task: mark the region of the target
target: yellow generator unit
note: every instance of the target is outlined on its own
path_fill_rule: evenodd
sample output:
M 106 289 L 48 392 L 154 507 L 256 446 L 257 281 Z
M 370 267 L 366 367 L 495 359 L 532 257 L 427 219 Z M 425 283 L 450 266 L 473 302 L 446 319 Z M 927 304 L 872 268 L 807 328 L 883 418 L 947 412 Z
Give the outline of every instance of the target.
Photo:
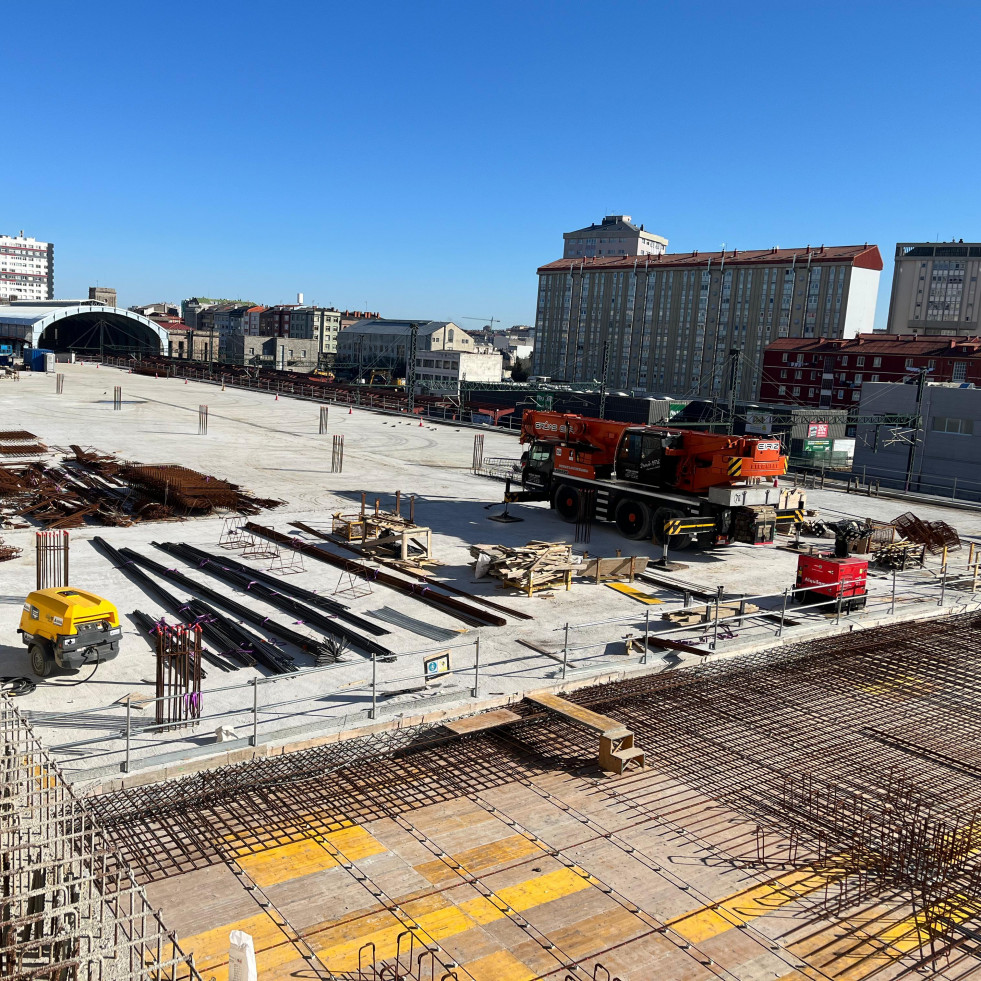
M 55 665 L 67 669 L 75 669 L 104 660 L 110 660 L 117 657 L 122 630 L 117 609 L 111 602 L 93 593 L 68 587 L 41 589 L 31 593 L 25 601 L 18 631 L 28 647 L 33 672 L 40 677 L 47 677 Z

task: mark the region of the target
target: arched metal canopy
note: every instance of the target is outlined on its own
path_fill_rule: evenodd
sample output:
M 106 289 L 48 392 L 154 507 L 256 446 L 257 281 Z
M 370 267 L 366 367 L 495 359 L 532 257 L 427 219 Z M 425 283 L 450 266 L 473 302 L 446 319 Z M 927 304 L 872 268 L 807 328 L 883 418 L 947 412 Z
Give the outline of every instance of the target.
M 166 330 L 143 315 L 121 308 L 81 302 L 51 301 L 0 306 L 0 341 L 19 343 L 20 347 L 32 347 L 86 355 L 169 354 L 169 337 Z

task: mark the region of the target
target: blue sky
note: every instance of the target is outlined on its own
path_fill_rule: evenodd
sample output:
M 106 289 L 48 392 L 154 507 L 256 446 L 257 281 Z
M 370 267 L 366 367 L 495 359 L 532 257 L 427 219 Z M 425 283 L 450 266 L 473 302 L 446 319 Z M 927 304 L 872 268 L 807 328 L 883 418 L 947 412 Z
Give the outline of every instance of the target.
M 298 290 L 317 303 L 379 310 L 392 317 L 498 318 L 505 324 L 533 322 L 537 266 L 561 256 L 562 233 L 623 211 L 670 240 L 669 251 L 875 242 L 885 258 L 876 322 L 884 325 L 896 241 L 981 237 L 981 201 L 972 167 L 981 155 L 977 39 L 981 34 L 981 4 L 881 2 L 760 5 L 709 2 L 389 3 L 115 2 L 54 0 L 44 5 L 8 4 L 1 43 L 9 122 L 0 143 L 0 230 L 54 241 L 58 296 L 82 295 L 94 282 L 117 287 L 122 305 L 203 294 L 288 303 Z

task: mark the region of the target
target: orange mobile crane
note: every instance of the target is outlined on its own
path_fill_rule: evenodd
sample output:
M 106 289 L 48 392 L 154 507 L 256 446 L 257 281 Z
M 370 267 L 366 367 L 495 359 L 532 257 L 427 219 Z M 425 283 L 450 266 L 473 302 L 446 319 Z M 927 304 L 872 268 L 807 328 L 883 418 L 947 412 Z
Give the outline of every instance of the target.
M 590 514 L 598 519 L 614 521 L 622 534 L 631 539 L 653 539 L 677 549 L 691 544 L 720 545 L 735 541 L 759 544 L 772 542 L 777 521 L 800 521 L 799 510 L 778 511 L 779 493 L 774 480 L 787 471 L 779 440 L 771 437 L 731 436 L 692 430 L 646 426 L 560 413 L 528 410 L 522 417 L 521 443 L 530 444 L 522 457 L 522 492 L 507 494 L 508 501 L 547 500 L 565 520 L 576 521 Z

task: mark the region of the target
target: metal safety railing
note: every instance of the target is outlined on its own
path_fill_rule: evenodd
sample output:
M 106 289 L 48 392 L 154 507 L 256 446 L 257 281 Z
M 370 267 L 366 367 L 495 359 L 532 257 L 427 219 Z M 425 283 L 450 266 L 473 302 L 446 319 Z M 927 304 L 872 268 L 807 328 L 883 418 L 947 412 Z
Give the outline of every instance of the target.
M 842 621 L 852 597 L 840 595 L 823 600 L 814 600 L 815 585 L 755 595 L 726 597 L 721 589 L 712 597 L 671 610 L 674 618 L 688 614 L 689 622 L 673 625 L 651 616 L 651 607 L 639 613 L 577 623 L 570 621 L 554 629 L 564 635 L 561 647 L 550 651 L 527 644 L 537 655 L 520 658 L 510 646 L 489 660 L 481 656 L 481 636 L 462 643 L 446 643 L 388 656 L 375 656 L 360 663 L 371 674 L 331 686 L 337 672 L 359 664 L 353 660 L 202 690 L 193 730 L 167 731 L 169 726 L 144 721 L 137 713 L 154 710 L 159 699 L 138 699 L 66 713 L 29 713 L 36 728 L 100 729 L 103 733 L 50 745 L 49 749 L 82 779 L 92 770 L 109 769 L 123 772 L 162 761 L 281 741 L 339 726 L 351 728 L 378 720 L 390 698 L 398 709 L 416 703 L 423 712 L 439 702 L 479 697 L 483 679 L 524 675 L 529 682 L 558 676 L 563 680 L 617 664 L 649 665 L 653 649 L 658 659 L 671 650 L 708 657 L 739 636 L 755 645 L 782 638 L 788 626 Z M 887 590 L 868 593 L 864 603 L 876 614 L 893 617 L 899 608 L 926 601 L 943 607 L 952 590 L 975 597 L 981 584 L 979 559 L 962 571 L 942 567 L 933 579 L 918 581 L 892 571 Z M 574 644 L 575 634 L 601 626 L 601 639 Z M 214 725 L 216 741 L 221 727 L 228 727 L 227 742 L 205 741 L 204 730 Z M 612 654 L 610 628 L 621 625 L 627 630 L 622 649 L 614 638 Z M 805 603 L 795 605 L 795 599 L 805 593 L 811 594 Z M 519 683 L 511 694 L 518 695 L 523 686 Z M 846 579 L 844 593 L 854 583 Z
M 441 645 L 382 657 L 375 655 L 365 661 L 371 668 L 370 677 L 326 691 L 321 689 L 305 694 L 285 694 L 277 700 L 260 700 L 260 691 L 280 691 L 296 682 L 351 667 L 353 662 L 344 661 L 291 673 L 255 678 L 243 683 L 206 689 L 199 694 L 194 725 L 198 730 L 208 723 L 221 727 L 235 721 L 248 727 L 248 737 L 230 736 L 229 743 L 246 741 L 249 746 L 259 746 L 262 735 L 268 742 L 322 726 L 325 719 L 339 717 L 328 711 L 332 699 L 341 707 L 348 705 L 352 696 L 361 696 L 367 706 L 360 714 L 373 721 L 379 715 L 379 704 L 389 696 L 427 691 L 430 680 L 463 677 L 467 683 L 461 687 L 473 698 L 479 694 L 481 671 L 480 636 L 466 643 Z M 185 746 L 189 740 L 187 729 L 174 733 L 171 723 L 144 723 L 133 713 L 156 709 L 156 705 L 174 700 L 172 695 L 137 700 L 127 696 L 125 702 L 74 711 L 69 714 L 27 713 L 37 728 L 71 724 L 76 727 L 90 726 L 111 730 L 110 734 L 71 740 L 46 747 L 54 755 L 77 762 L 98 757 L 120 757 L 118 767 L 124 773 L 131 770 L 138 754 L 150 750 L 154 757 L 169 746 Z M 432 671 L 390 676 L 382 680 L 379 676 L 379 663 L 396 663 L 420 656 L 435 665 Z M 243 699 L 232 699 L 224 705 L 208 710 L 217 695 L 241 692 Z M 460 651 L 471 652 L 462 666 L 452 667 L 451 654 Z M 314 702 L 321 711 L 301 711 L 304 702 Z M 408 681 L 416 684 L 408 689 L 389 690 Z M 287 728 L 274 728 L 285 720 L 295 723 Z M 169 732 L 167 740 L 150 739 Z M 298 716 L 309 721 L 296 726 Z M 230 746 L 218 744 L 219 750 Z

